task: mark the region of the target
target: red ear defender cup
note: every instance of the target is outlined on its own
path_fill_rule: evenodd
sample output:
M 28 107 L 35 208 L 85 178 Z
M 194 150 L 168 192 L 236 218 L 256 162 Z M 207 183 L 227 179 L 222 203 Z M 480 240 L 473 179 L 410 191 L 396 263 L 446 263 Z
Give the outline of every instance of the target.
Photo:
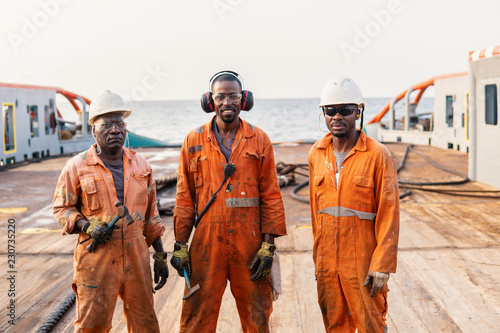
M 241 108 L 243 111 L 247 111 L 251 110 L 254 104 L 253 92 L 247 90 L 243 90 L 242 93 Z
M 209 113 L 214 112 L 215 110 L 214 106 L 214 102 L 212 98 L 212 94 L 211 92 L 207 92 L 201 95 L 201 106 L 204 112 Z

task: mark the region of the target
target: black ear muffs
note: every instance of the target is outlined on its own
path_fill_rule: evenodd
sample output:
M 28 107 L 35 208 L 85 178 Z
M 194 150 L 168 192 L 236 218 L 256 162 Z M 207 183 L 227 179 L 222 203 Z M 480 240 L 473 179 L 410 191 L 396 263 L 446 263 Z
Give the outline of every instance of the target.
M 207 92 L 201 95 L 201 106 L 203 110 L 207 113 L 210 113 L 215 111 L 215 107 L 211 92 Z M 242 93 L 241 105 L 241 109 L 244 111 L 248 111 L 252 109 L 254 104 L 254 100 L 252 91 L 247 90 L 243 90 Z
M 253 94 L 252 92 L 247 90 L 243 90 L 242 92 L 241 109 L 244 111 L 249 111 L 253 108 L 254 102 Z
M 207 92 L 201 95 L 201 106 L 204 112 L 205 111 L 207 113 L 214 112 L 215 110 L 214 103 L 211 92 Z
M 215 111 L 215 107 L 212 95 L 211 88 L 212 90 L 212 85 L 216 78 L 222 75 L 228 74 L 236 78 L 240 83 L 240 87 L 244 88 L 243 80 L 241 76 L 235 72 L 226 70 L 227 71 L 222 71 L 217 73 L 210 79 L 209 84 L 209 92 L 202 94 L 201 99 L 201 106 L 203 110 L 207 113 L 213 112 Z M 241 108 L 243 111 L 247 111 L 251 110 L 254 104 L 253 93 L 247 90 L 242 90 Z

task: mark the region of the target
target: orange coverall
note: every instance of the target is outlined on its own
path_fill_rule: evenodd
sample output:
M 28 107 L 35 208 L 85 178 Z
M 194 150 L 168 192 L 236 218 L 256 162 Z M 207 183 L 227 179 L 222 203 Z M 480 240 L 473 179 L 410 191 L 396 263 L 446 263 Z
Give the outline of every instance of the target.
M 123 306 L 129 332 L 160 332 L 153 305 L 152 280 L 148 248 L 156 238 L 162 235 L 165 228 L 161 223 L 156 204 L 156 191 L 151 167 L 143 157 L 126 148 L 123 148 L 124 202 L 135 222 L 128 226 L 120 219 L 116 224 L 121 228 L 114 231 L 109 243 L 99 244 L 93 253 L 88 252 L 87 247 L 92 240 L 82 244 L 78 244 L 89 237 L 86 233 L 80 232 L 74 255 L 74 275 L 73 290 L 77 296 L 75 332 L 109 332 L 112 324 L 112 318 L 118 295 L 123 301 Z M 53 214 L 63 228 L 63 234 L 75 233 L 73 229 L 77 220 L 84 217 L 88 219 L 94 218 L 109 223 L 117 213 L 117 209 L 114 205 L 117 197 L 111 172 L 107 169 L 97 155 L 94 144 L 90 149 L 70 159 L 61 173 L 54 196 L 53 207 Z
M 337 168 L 332 145 L 332 134 L 328 134 L 314 144 L 309 153 L 310 194 L 312 225 L 314 240 L 313 255 L 319 302 L 327 332 L 356 332 L 382 332 L 386 329 L 387 295 L 388 289 L 386 284 L 373 298 L 369 296 L 371 285 L 367 287 L 362 286 L 369 270 L 377 272 L 394 273 L 396 269 L 399 226 L 399 201 L 397 175 L 395 161 L 385 146 L 368 137 L 361 131 L 357 144 L 348 154 L 342 164 L 338 187 L 335 181 L 335 175 Z
M 240 123 L 232 148 L 232 152 L 229 162 L 236 166 L 235 173 L 228 179 L 215 200 L 201 220 L 195 231 L 190 247 L 190 254 L 192 270 L 191 285 L 200 284 L 201 289 L 183 303 L 180 328 L 180 332 L 215 332 L 222 297 L 228 280 L 237 305 L 243 332 L 267 332 L 269 317 L 272 311 L 272 291 L 270 277 L 255 282 L 249 281 L 252 274 L 247 268 L 263 242 L 263 233 L 282 235 L 286 234 L 284 209 L 275 166 L 273 149 L 269 137 L 261 130 L 240 119 Z M 176 240 L 180 242 L 188 242 L 193 226 L 196 214 L 200 213 L 214 192 L 219 188 L 224 176 L 223 170 L 226 160 L 219 147 L 212 129 L 212 121 L 188 133 L 182 147 L 178 174 L 177 195 L 174 213 L 174 227 Z

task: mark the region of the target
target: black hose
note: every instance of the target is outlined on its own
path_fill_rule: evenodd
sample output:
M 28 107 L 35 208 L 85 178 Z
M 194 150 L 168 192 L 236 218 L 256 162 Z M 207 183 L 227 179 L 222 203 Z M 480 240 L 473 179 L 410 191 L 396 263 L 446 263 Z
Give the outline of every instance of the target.
M 413 148 L 413 144 L 409 144 L 406 148 L 403 158 L 400 165 L 397 169 L 397 172 L 404 168 L 404 167 L 408 153 L 410 150 L 415 153 L 421 156 L 425 159 L 432 165 L 437 168 L 443 171 L 463 177 L 461 180 L 453 181 L 426 182 L 419 182 L 409 181 L 398 179 L 398 184 L 413 185 L 456 185 L 463 184 L 469 181 L 469 178 L 464 174 L 454 170 L 445 167 L 436 162 L 426 155 L 418 151 Z
M 71 292 L 66 298 L 50 316 L 40 328 L 35 333 L 48 333 L 52 331 L 52 330 L 57 324 L 62 317 L 69 309 L 75 302 L 76 296 L 74 292 Z
M 458 196 L 470 197 L 481 198 L 489 198 L 500 199 L 500 191 L 476 190 L 463 190 L 445 189 L 425 188 L 425 187 L 401 185 L 400 187 L 408 190 L 411 189 L 419 189 L 417 190 L 432 192 L 444 194 Z M 482 193 L 493 193 L 490 195 L 480 193 Z
M 454 181 L 426 182 L 421 182 L 400 180 L 398 176 L 398 182 L 404 189 L 404 185 L 416 185 L 420 186 L 427 185 L 456 185 L 463 184 L 469 181 L 469 178 L 464 174 L 454 170 L 444 167 L 426 155 L 414 149 L 414 144 L 409 144 L 406 148 L 401 162 L 397 169 L 398 174 L 404 167 L 408 154 L 410 150 L 415 153 L 420 155 L 435 167 L 446 172 L 460 176 L 462 179 Z M 299 184 L 292 189 L 291 196 L 297 200 L 309 204 L 309 200 L 298 195 L 297 192 L 301 189 L 309 184 L 309 181 Z M 415 189 L 419 189 L 427 191 L 431 191 L 448 194 L 467 196 L 466 194 L 456 194 L 457 191 L 428 189 L 413 187 Z M 407 189 L 406 193 L 400 194 L 399 199 L 402 199 L 412 194 L 411 190 Z M 486 192 L 484 191 L 469 191 L 472 192 Z M 488 196 L 492 198 L 497 196 Z M 476 196 L 471 194 L 470 196 Z M 486 195 L 481 197 L 487 197 Z
M 399 199 L 402 199 L 410 195 L 412 195 L 412 194 L 411 190 L 408 190 L 404 193 L 399 195 Z
M 295 186 L 291 192 L 291 196 L 295 199 L 302 202 L 309 204 L 310 203 L 308 198 L 305 198 L 297 194 L 298 191 L 304 187 L 308 186 L 309 184 L 309 180 L 306 181 Z

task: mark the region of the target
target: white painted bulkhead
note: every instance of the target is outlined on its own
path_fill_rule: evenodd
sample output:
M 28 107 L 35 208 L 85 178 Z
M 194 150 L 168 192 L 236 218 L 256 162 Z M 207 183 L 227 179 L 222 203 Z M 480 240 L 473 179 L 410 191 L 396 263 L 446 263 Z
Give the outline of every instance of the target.
M 476 145 L 475 154 L 471 154 L 469 162 L 469 169 L 475 170 L 475 174 L 470 174 L 471 178 L 500 188 L 500 145 L 498 140 L 500 139 L 500 127 L 498 113 L 499 106 L 498 99 L 500 83 L 500 55 L 490 57 L 480 59 L 470 62 L 470 69 L 471 81 L 475 86 L 475 98 Z M 486 103 L 487 105 L 486 92 L 487 86 L 491 89 L 496 90 L 496 100 L 493 100 L 491 95 L 488 103 L 490 107 L 492 103 L 496 103 L 496 123 L 492 123 L 491 118 L 488 125 L 486 118 Z
M 452 149 L 467 153 L 469 152 L 468 126 L 470 122 L 468 119 L 468 93 L 469 80 L 467 76 L 457 77 L 435 80 L 434 85 L 434 94 L 435 92 L 434 103 L 433 128 L 430 145 L 445 149 Z M 450 110 L 451 107 L 452 113 L 447 114 Z
M 11 87 L 1 86 L 0 91 L 0 129 L 1 133 L 0 144 L 0 166 L 3 165 L 67 153 L 87 150 L 94 140 L 88 131 L 80 131 L 70 139 L 64 140 L 60 139 L 61 131 L 57 118 L 56 90 L 18 87 Z M 88 123 L 88 112 L 80 112 L 80 116 L 84 115 L 83 122 Z M 86 106 L 82 102 L 84 111 Z M 85 125 L 83 129 L 89 129 Z
M 41 158 L 46 156 L 59 154 L 60 152 L 57 128 L 51 127 L 50 118 L 50 113 L 55 112 L 55 98 L 56 92 L 52 90 L 17 88 L 18 87 L 0 87 L 0 101 L 2 113 L 0 119 L 0 128 L 2 132 L 0 155 L 0 160 L 6 163 L 13 159 L 18 162 L 34 158 Z

